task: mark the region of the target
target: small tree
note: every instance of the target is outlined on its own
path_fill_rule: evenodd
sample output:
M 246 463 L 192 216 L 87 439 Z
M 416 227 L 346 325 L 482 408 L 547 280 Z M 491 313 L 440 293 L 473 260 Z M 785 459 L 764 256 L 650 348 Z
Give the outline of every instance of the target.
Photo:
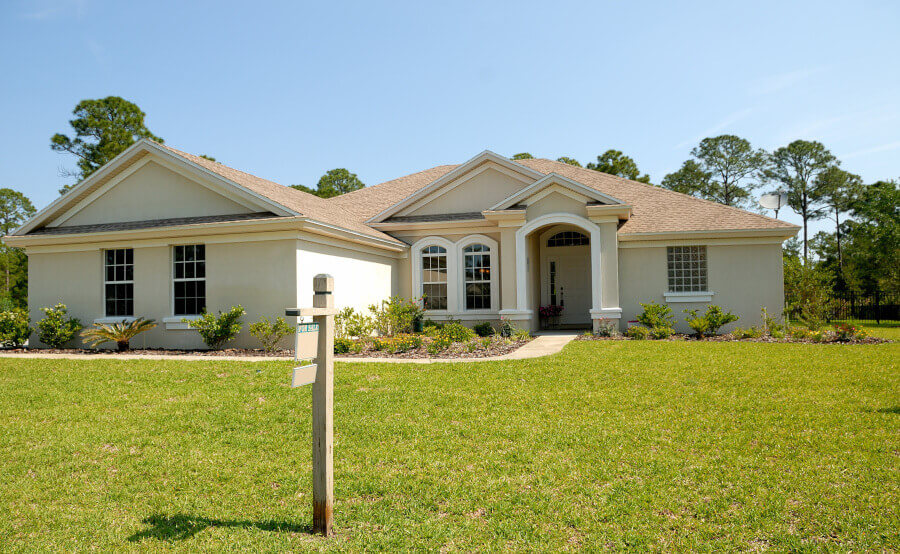
M 590 169 L 636 181 L 646 183 L 650 183 L 650 176 L 647 174 L 641 175 L 636 162 L 630 157 L 626 155 L 621 151 L 610 149 L 601 155 L 597 156 L 597 163 L 592 162 L 588 163 L 586 167 Z
M 7 347 L 18 347 L 24 344 L 30 336 L 32 331 L 28 314 L 25 310 L 17 309 L 13 309 L 0 312 L 0 345 Z
M 246 314 L 242 306 L 238 305 L 223 313 L 219 311 L 217 316 L 205 311 L 195 321 L 183 317 L 182 321 L 198 331 L 205 344 L 211 349 L 219 349 L 224 343 L 233 339 L 240 331 L 242 326 L 239 318 Z
M 250 325 L 249 328 L 250 334 L 260 342 L 266 352 L 273 352 L 278 343 L 292 331 L 291 325 L 287 324 L 283 317 L 277 317 L 274 322 L 271 322 L 268 317 L 262 317 L 260 320 Z
M 40 341 L 54 348 L 60 348 L 73 339 L 77 332 L 83 329 L 80 320 L 67 316 L 67 308 L 65 304 L 58 304 L 51 308 L 41 308 L 46 316 L 37 323 L 37 330 Z

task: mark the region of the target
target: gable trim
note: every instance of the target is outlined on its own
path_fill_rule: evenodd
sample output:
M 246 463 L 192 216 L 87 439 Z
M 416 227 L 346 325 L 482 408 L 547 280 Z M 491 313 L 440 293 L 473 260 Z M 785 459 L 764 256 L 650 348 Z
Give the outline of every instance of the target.
M 488 211 L 495 211 L 504 210 L 518 204 L 524 200 L 536 195 L 544 188 L 552 187 L 554 185 L 558 185 L 573 192 L 605 204 L 624 204 L 624 202 L 616 198 L 596 190 L 583 184 L 558 174 L 551 172 L 542 178 L 491 207 Z
M 492 161 L 512 171 L 534 179 L 541 179 L 544 174 L 508 159 L 489 150 L 485 150 L 479 154 L 397 203 L 380 212 L 366 221 L 366 223 L 373 223 L 380 222 L 427 196 L 444 185 L 462 176 L 485 161 Z

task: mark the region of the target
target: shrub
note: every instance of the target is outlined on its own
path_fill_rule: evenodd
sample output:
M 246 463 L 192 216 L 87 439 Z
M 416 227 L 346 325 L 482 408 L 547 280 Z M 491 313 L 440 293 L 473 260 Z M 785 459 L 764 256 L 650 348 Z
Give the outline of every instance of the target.
M 439 336 L 447 337 L 453 342 L 465 342 L 474 338 L 475 334 L 472 330 L 459 323 L 453 322 L 445 325 L 439 332 Z
M 843 342 L 864 338 L 867 336 L 863 329 L 845 323 L 845 324 L 836 325 L 834 328 L 835 340 Z
M 183 317 L 182 321 L 197 330 L 207 347 L 214 350 L 220 348 L 224 343 L 233 339 L 241 330 L 240 318 L 245 314 L 245 310 L 239 304 L 224 312 L 219 311 L 217 316 L 205 311 L 195 321 Z
M 391 347 L 391 342 L 389 338 L 375 338 L 372 342 L 372 346 L 373 350 L 378 351 L 385 351 L 385 350 L 389 351 Z
M 466 345 L 466 351 L 471 353 L 477 351 L 479 348 L 479 342 L 474 340 L 469 342 Z
M 448 348 L 452 345 L 454 341 L 448 336 L 443 334 L 440 334 L 432 340 L 432 342 L 428 345 L 427 350 L 430 354 L 435 354 Z
M 513 334 L 513 338 L 518 341 L 526 341 L 531 339 L 530 332 L 526 329 L 516 329 Z
M 403 353 L 421 347 L 423 343 L 423 339 L 420 335 L 410 334 L 405 334 L 401 335 L 397 335 L 391 342 L 391 346 L 390 350 L 394 353 Z
M 292 327 L 285 321 L 283 317 L 277 317 L 274 322 L 271 322 L 268 317 L 262 317 L 260 320 L 250 325 L 249 328 L 250 334 L 260 342 L 266 352 L 273 352 L 280 341 L 292 331 Z
M 696 334 L 701 338 L 707 335 L 716 335 L 721 327 L 727 324 L 738 320 L 740 318 L 730 312 L 724 312 L 718 305 L 709 305 L 706 310 L 704 316 L 698 316 L 697 309 L 687 309 L 683 312 L 689 316 L 686 321 Z
M 501 320 L 499 332 L 500 336 L 504 338 L 509 338 L 515 333 L 516 329 L 509 321 L 510 320 L 502 319 Z
M 613 337 L 618 335 L 618 330 L 616 322 L 610 319 L 603 318 L 598 320 L 597 329 L 594 335 L 602 337 Z
M 130 340 L 142 332 L 155 328 L 157 325 L 153 319 L 145 319 L 141 317 L 133 320 L 129 322 L 125 320 L 112 324 L 101 324 L 97 323 L 91 328 L 84 330 L 81 334 L 82 338 L 94 348 L 105 342 L 115 342 L 117 345 L 117 349 L 121 352 L 129 350 L 130 346 Z
M 30 319 L 27 312 L 23 310 L 14 308 L 12 309 L 0 312 L 0 345 L 16 347 L 23 345 L 28 339 L 33 331 L 30 325 Z
M 770 330 L 769 334 L 772 338 L 781 339 L 785 337 L 785 333 L 783 330 L 779 329 L 773 329 L 775 330 Z
M 419 302 L 415 300 L 395 296 L 383 301 L 380 305 L 372 305 L 368 308 L 372 314 L 373 327 L 381 336 L 391 336 L 401 333 L 411 333 L 414 321 L 423 317 L 424 312 Z
M 652 339 L 661 340 L 670 338 L 674 334 L 674 330 L 670 327 L 655 327 L 650 330 L 650 336 Z
M 477 336 L 482 337 L 488 337 L 494 335 L 496 332 L 490 322 L 484 322 L 474 326 L 473 330 Z
M 375 324 L 373 318 L 361 313 L 357 312 L 351 307 L 345 307 L 335 317 L 335 337 L 362 338 L 369 336 L 375 328 Z
M 349 338 L 339 337 L 334 339 L 334 346 L 333 348 L 334 354 L 345 354 L 353 350 L 357 343 Z
M 70 341 L 83 327 L 77 318 L 68 317 L 66 304 L 58 304 L 52 308 L 41 308 L 46 316 L 37 323 L 37 330 L 40 341 L 54 348 L 60 348 Z
M 674 319 L 671 308 L 666 305 L 660 305 L 655 302 L 645 304 L 643 303 L 639 304 L 643 307 L 644 311 L 637 316 L 637 320 L 642 324 L 649 329 L 660 328 L 665 328 L 672 329 L 674 326 Z
M 797 326 L 793 326 L 788 329 L 787 333 L 790 338 L 797 340 L 802 340 L 809 339 L 811 335 L 811 331 L 803 327 Z
M 423 328 L 427 334 L 429 329 L 438 329 L 442 328 L 444 324 L 440 322 L 436 322 L 430 319 L 426 319 L 423 324 Z
M 736 339 L 760 338 L 765 334 L 763 328 L 754 326 L 746 329 L 741 328 L 737 327 L 732 331 L 731 336 Z
M 812 341 L 817 343 L 826 342 L 828 338 L 828 332 L 823 330 L 817 330 L 815 331 L 811 331 L 810 338 Z
M 485 349 L 489 348 L 492 344 L 494 340 L 493 337 L 485 337 L 481 339 L 480 344 L 483 349 Z
M 633 326 L 628 328 L 624 334 L 628 338 L 636 340 L 647 340 L 650 336 L 650 331 L 647 327 L 639 326 Z
M 764 326 L 766 333 L 775 336 L 775 333 L 780 333 L 782 338 L 786 330 L 786 325 L 777 319 L 769 316 L 766 306 L 761 309 L 761 315 L 764 322 Z

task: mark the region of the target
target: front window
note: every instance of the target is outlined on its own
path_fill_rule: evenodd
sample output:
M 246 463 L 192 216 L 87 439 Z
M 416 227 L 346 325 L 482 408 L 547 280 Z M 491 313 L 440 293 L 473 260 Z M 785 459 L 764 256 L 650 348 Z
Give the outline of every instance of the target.
M 133 260 L 133 249 L 113 249 L 105 251 L 105 279 L 104 283 L 105 313 L 106 317 L 116 317 L 120 316 L 127 317 L 133 316 L 134 285 L 133 280 L 134 269 Z
M 196 315 L 202 313 L 206 307 L 205 273 L 205 245 L 180 245 L 174 247 L 174 315 Z
M 482 244 L 473 244 L 464 248 L 463 252 L 464 262 L 464 269 L 466 309 L 474 310 L 491 308 L 491 271 L 490 248 Z
M 577 246 L 588 245 L 590 244 L 590 239 L 582 233 L 575 231 L 564 231 L 555 234 L 548 239 L 547 247 Z
M 667 248 L 668 278 L 668 292 L 707 292 L 707 252 L 705 246 L 677 246 Z
M 447 250 L 440 246 L 428 246 L 421 251 L 422 261 L 422 293 L 424 297 L 424 309 L 429 310 L 446 310 L 448 306 L 447 283 L 448 270 L 447 255 Z

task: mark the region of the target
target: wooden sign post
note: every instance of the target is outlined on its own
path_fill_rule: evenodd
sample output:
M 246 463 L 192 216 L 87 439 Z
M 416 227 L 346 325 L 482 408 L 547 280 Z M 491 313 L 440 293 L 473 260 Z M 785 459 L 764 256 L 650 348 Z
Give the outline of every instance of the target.
M 312 432 L 313 452 L 312 461 L 313 483 L 313 532 L 328 536 L 332 534 L 334 497 L 333 488 L 333 381 L 334 363 L 333 359 L 335 314 L 333 292 L 334 280 L 330 275 L 320 274 L 315 276 L 313 285 L 314 295 L 312 308 L 286 309 L 286 316 L 312 316 L 314 325 L 298 323 L 295 344 L 295 360 L 309 360 L 311 352 L 303 352 L 304 342 L 301 335 L 316 331 L 318 336 L 315 353 L 315 363 L 303 365 L 294 369 L 292 383 L 294 387 L 312 383 Z

